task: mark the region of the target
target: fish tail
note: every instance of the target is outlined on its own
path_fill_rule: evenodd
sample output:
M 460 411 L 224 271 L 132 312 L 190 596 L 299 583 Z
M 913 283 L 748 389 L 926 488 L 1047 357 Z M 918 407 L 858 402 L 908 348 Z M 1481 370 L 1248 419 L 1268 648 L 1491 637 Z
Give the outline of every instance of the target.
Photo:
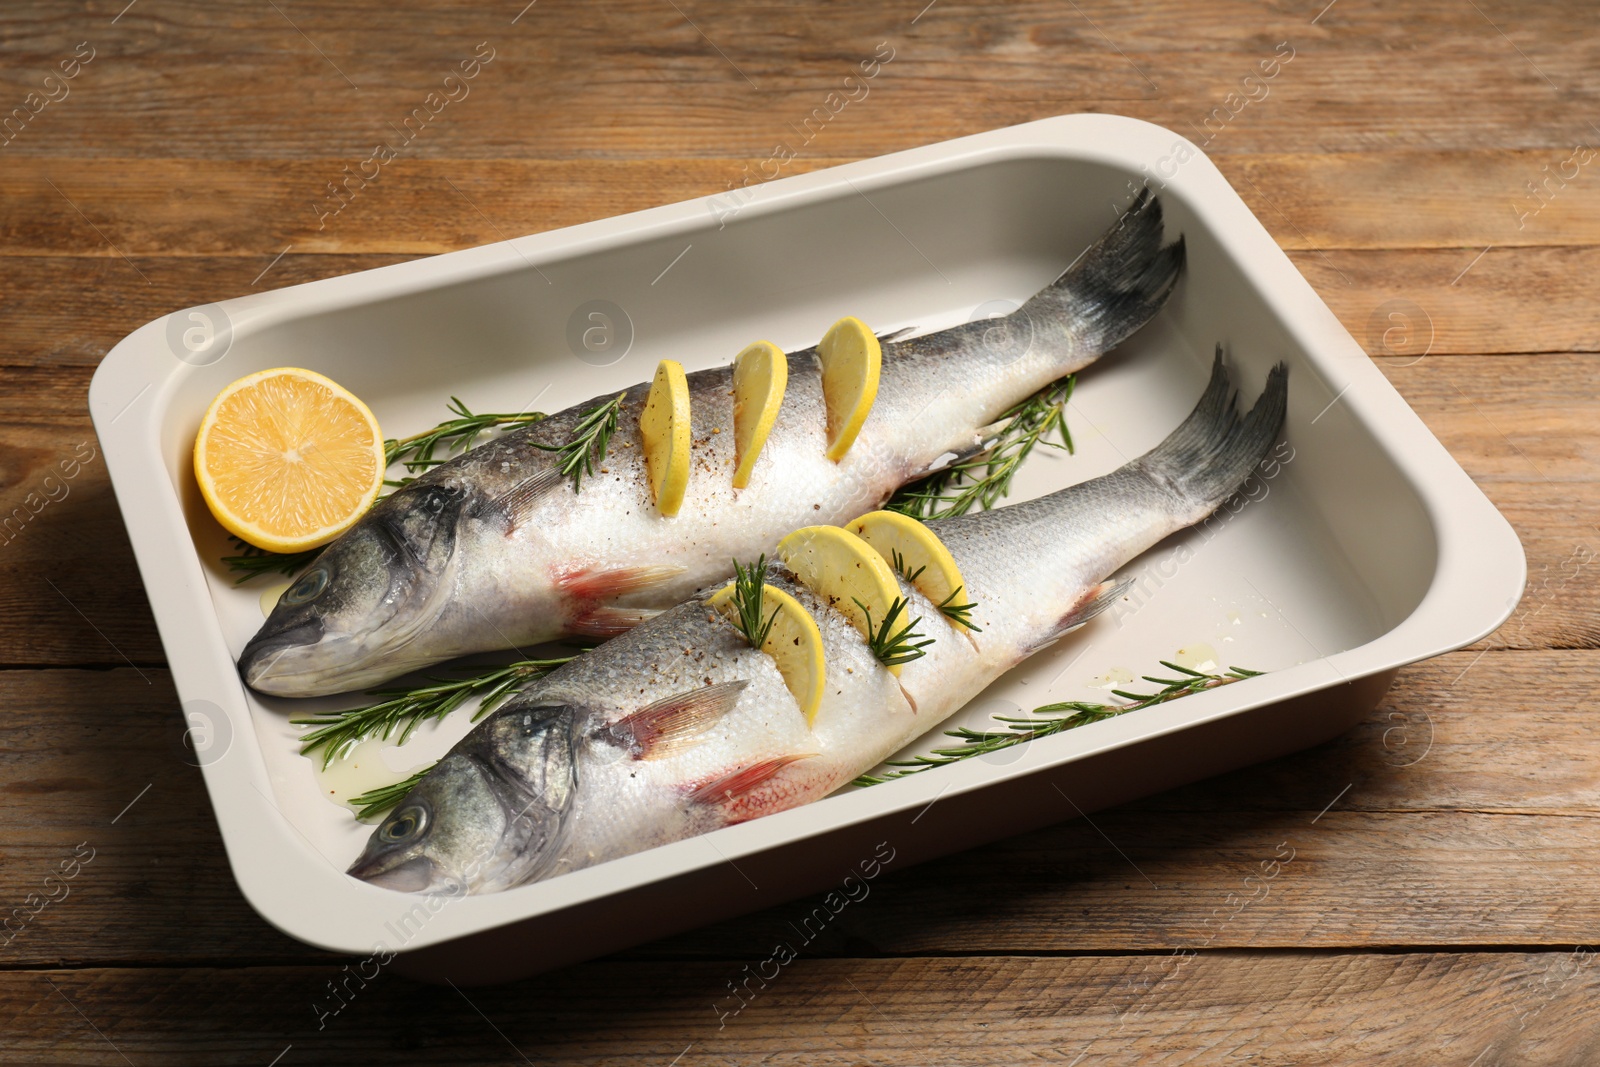
M 1285 420 L 1288 367 L 1281 361 L 1271 369 L 1263 392 L 1249 413 L 1241 419 L 1236 412 L 1231 380 L 1218 345 L 1208 387 L 1189 416 L 1164 442 L 1136 462 L 1154 480 L 1179 494 L 1202 515 L 1211 512 L 1238 491 L 1277 440 Z
M 1149 321 L 1163 306 L 1185 265 L 1185 246 L 1183 236 L 1163 246 L 1164 224 L 1161 202 L 1145 188 L 1122 217 L 1051 284 L 1023 305 L 1021 312 L 1043 312 L 1056 321 L 1069 322 L 1080 351 L 1103 352 L 1115 346 Z

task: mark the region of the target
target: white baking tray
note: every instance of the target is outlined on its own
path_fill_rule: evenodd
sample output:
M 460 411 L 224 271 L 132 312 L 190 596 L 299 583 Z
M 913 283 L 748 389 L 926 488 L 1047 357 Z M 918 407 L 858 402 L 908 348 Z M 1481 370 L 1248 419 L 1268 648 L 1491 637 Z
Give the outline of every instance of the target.
M 1341 326 L 1208 159 L 1180 135 L 1130 118 L 1079 115 L 1054 118 L 756 186 L 738 195 L 695 201 L 175 313 L 134 331 L 101 362 L 89 402 L 234 873 L 246 897 L 268 921 L 304 942 L 387 961 L 416 976 L 480 982 L 516 977 L 841 883 L 846 875 L 891 854 L 890 869 L 1319 742 L 1363 718 L 1401 665 L 1466 645 L 1492 632 L 1516 606 L 1526 567 L 1517 537 Z M 240 685 L 234 658 L 262 621 L 257 583 L 238 589 L 216 561 L 227 544 L 193 489 L 189 451 L 205 404 L 225 384 L 251 371 L 289 363 L 323 371 L 364 397 L 391 434 L 434 424 L 451 394 L 478 410 L 555 409 L 645 379 L 663 357 L 692 369 L 724 363 L 755 337 L 792 349 L 813 343 L 836 317 L 853 313 L 879 329 L 934 329 L 1013 307 L 1048 282 L 1116 218 L 1146 174 L 1163 199 L 1170 233 L 1187 236 L 1188 268 L 1164 312 L 1126 345 L 1083 373 L 1069 415 L 1078 454 L 1036 453 L 1012 495 L 1020 500 L 1109 471 L 1164 438 L 1200 396 L 1214 345 L 1224 343 L 1248 403 L 1274 360 L 1290 362 L 1289 459 L 1235 517 L 1160 545 L 1129 568 L 1142 576 L 1133 600 L 1000 679 L 946 727 L 1061 699 L 1106 698 L 1098 684 L 1178 656 L 1271 671 L 1265 676 L 898 781 L 872 787 L 500 894 L 458 899 L 409 897 L 344 875 L 369 830 L 321 795 L 288 715 L 355 701 L 265 701 Z M 399 770 L 441 754 L 468 726 L 463 714 L 388 756 Z

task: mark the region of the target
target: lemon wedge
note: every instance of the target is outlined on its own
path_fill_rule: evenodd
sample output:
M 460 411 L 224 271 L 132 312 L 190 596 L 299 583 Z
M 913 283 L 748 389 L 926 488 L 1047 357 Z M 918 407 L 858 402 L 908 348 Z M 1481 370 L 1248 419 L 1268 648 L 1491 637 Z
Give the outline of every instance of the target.
M 827 422 L 827 457 L 838 463 L 856 440 L 874 403 L 879 385 L 881 362 L 881 345 L 870 329 L 856 317 L 846 317 L 833 324 L 817 346 Z
M 785 393 L 788 367 L 785 354 L 769 341 L 758 341 L 745 348 L 735 359 L 733 376 L 734 398 L 734 429 L 737 463 L 732 482 L 733 488 L 745 488 L 749 483 L 753 467 L 774 424 Z
M 797 702 L 809 725 L 813 724 L 821 705 L 826 680 L 822 638 L 819 628 L 813 618 L 792 595 L 770 584 L 763 584 L 762 616 L 773 616 L 773 622 L 760 650 L 772 657 L 786 686 Z M 710 597 L 710 605 L 726 617 L 735 616 L 737 609 L 734 603 L 735 584 L 731 583 Z
M 204 502 L 225 529 L 252 545 L 271 552 L 291 553 L 323 546 L 353 525 L 371 505 L 382 487 L 386 463 L 383 438 L 374 415 L 355 395 L 319 373 L 297 368 L 276 368 L 253 373 L 228 385 L 212 401 L 202 419 L 193 450 L 194 471 Z
M 685 373 L 681 364 L 672 360 L 661 360 L 657 367 L 649 394 L 640 416 L 640 430 L 649 479 L 659 512 L 668 517 L 676 515 L 681 506 L 689 479 L 691 433 L 689 395 Z
M 856 535 L 840 527 L 814 526 L 798 530 L 785 537 L 777 547 L 777 554 L 802 583 L 843 612 L 868 641 L 872 638 L 870 625 L 881 626 L 893 602 L 901 596 L 900 588 L 888 563 L 875 549 Z M 895 676 L 901 672 L 899 664 L 887 667 Z M 865 605 L 871 616 L 870 622 L 861 605 Z
M 879 510 L 862 516 L 846 525 L 845 529 L 855 534 L 877 551 L 914 586 L 936 605 L 970 602 L 963 579 L 952 555 L 930 528 L 914 518 L 896 512 Z M 971 624 L 964 618 L 954 616 L 950 620 L 971 629 Z

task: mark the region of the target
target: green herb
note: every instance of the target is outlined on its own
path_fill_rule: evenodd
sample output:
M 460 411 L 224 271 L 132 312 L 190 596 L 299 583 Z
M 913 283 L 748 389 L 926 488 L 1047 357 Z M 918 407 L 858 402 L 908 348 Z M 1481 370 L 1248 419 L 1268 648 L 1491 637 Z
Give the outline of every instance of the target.
M 762 554 L 754 565 L 745 566 L 734 560 L 735 575 L 733 601 L 736 612 L 732 622 L 753 648 L 762 649 L 780 609 L 774 608 L 763 622 L 766 557 Z
M 851 783 L 857 786 L 869 786 L 990 753 L 1101 720 L 1257 676 L 1264 673 L 1233 667 L 1221 674 L 1206 674 L 1160 660 L 1163 666 L 1184 676 L 1176 679 L 1146 676 L 1143 680 L 1162 687 L 1152 694 L 1112 691 L 1129 702 L 1124 704 L 1106 704 L 1078 701 L 1055 703 L 1036 708 L 1030 717 L 995 716 L 997 721 L 1006 724 L 1005 730 L 981 731 L 964 728 L 945 731 L 945 735 L 961 741 L 959 745 L 933 750 L 932 755 L 919 755 L 907 760 L 891 761 L 886 765 L 894 769 L 879 775 L 862 775 Z
M 423 778 L 437 764 L 431 764 L 402 781 L 388 786 L 379 787 L 349 799 L 349 803 L 359 807 L 355 818 L 363 820 L 386 811 L 400 802 Z
M 327 715 L 289 720 L 292 724 L 315 727 L 301 737 L 301 754 L 323 749 L 323 767 L 348 754 L 357 743 L 378 735 L 386 740 L 399 729 L 397 744 L 403 745 L 423 722 L 443 719 L 473 697 L 483 698 L 473 718 L 475 722 L 513 694 L 523 683 L 540 677 L 576 657 L 524 660 L 459 679 L 429 677 L 429 684 L 411 688 L 401 687 L 372 690 L 368 695 L 383 698 L 376 703 Z
M 867 618 L 867 643 L 874 656 L 887 667 L 910 662 L 925 655 L 925 647 L 934 643 L 934 639 L 914 640 L 923 636 L 914 628 L 922 621 L 919 616 L 896 632 L 894 627 L 906 610 L 908 601 L 903 597 L 897 597 L 889 607 L 880 625 L 873 625 L 870 609 L 860 599 L 852 598 Z
M 413 474 L 448 461 L 450 456 L 439 458 L 436 453 L 442 447 L 449 453 L 463 452 L 472 448 L 480 434 L 489 428 L 525 425 L 544 420 L 547 416 L 541 412 L 499 413 L 472 413 L 459 398 L 452 396 L 446 408 L 456 417 L 440 423 L 430 430 L 406 438 L 385 440 L 386 467 L 400 462 Z M 413 479 L 386 480 L 387 485 L 399 487 Z
M 1007 420 L 992 447 L 898 491 L 884 507 L 922 520 L 939 519 L 965 514 L 976 507 L 987 511 L 1007 495 L 1014 475 L 1034 447 L 1039 444 L 1075 452 L 1064 414 L 1075 385 L 1075 375 L 1048 385 L 1005 412 L 1001 419 Z M 1050 434 L 1059 430 L 1060 443 L 1049 440 Z
M 563 476 L 572 478 L 575 491 L 581 491 L 581 480 L 586 475 L 591 475 L 604 458 L 611 438 L 617 427 L 618 416 L 625 393 L 620 393 L 615 397 L 597 406 L 585 414 L 566 443 L 558 446 L 534 445 L 545 450 L 558 452 L 559 456 L 557 466 Z
M 230 570 L 240 574 L 234 584 L 241 584 L 261 575 L 277 573 L 292 576 L 318 556 L 323 549 L 318 548 L 296 553 L 286 554 L 272 553 L 250 544 L 231 534 L 230 538 L 240 549 L 238 554 L 224 556 L 220 559 Z
M 973 624 L 970 618 L 970 613 L 976 606 L 976 602 L 954 603 L 962 592 L 964 587 L 957 587 L 952 593 L 937 605 L 938 610 L 948 618 L 973 632 L 982 632 L 981 628 Z
M 917 568 L 913 571 L 909 570 L 909 566 L 898 549 L 890 548 L 891 562 L 894 570 L 898 573 L 909 583 L 914 583 L 919 576 L 926 570 L 926 565 Z

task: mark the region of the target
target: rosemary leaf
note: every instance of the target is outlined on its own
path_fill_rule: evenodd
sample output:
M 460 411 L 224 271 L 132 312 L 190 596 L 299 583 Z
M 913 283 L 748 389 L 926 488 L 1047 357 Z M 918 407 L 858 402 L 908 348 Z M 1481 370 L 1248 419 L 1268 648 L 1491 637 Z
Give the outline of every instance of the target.
M 233 535 L 228 535 L 240 551 L 233 555 L 223 556 L 221 560 L 230 570 L 241 575 L 235 579 L 235 586 L 259 576 L 276 573 L 292 576 L 316 558 L 322 550 L 318 548 L 296 553 L 284 554 L 269 552 L 252 545 Z
M 852 598 L 866 616 L 868 632 L 868 646 L 876 658 L 886 666 L 894 666 L 910 662 L 925 655 L 925 648 L 934 643 L 934 639 L 914 640 L 923 636 L 915 628 L 923 620 L 919 617 L 906 624 L 897 633 L 893 628 L 907 609 L 907 599 L 897 596 L 886 612 L 881 624 L 873 625 L 870 609 L 859 599 Z
M 540 448 L 558 453 L 558 468 L 563 476 L 572 478 L 575 492 L 581 491 L 581 480 L 586 475 L 592 475 L 604 458 L 611 438 L 616 429 L 621 405 L 626 393 L 620 394 L 590 410 L 574 428 L 572 435 L 566 443 L 558 446 L 534 445 Z
M 970 619 L 970 613 L 976 606 L 976 602 L 956 603 L 957 599 L 963 591 L 964 587 L 958 587 L 936 606 L 941 613 L 954 622 L 958 623 L 968 630 L 975 633 L 982 632 L 981 628 L 976 626 Z
M 493 710 L 526 682 L 538 678 L 574 658 L 576 654 L 558 658 L 522 660 L 500 668 L 463 668 L 480 672 L 458 680 L 430 676 L 427 684 L 410 688 L 400 687 L 371 690 L 368 695 L 383 698 L 372 704 L 325 715 L 290 720 L 291 724 L 314 727 L 300 738 L 302 755 L 322 749 L 324 766 L 346 755 L 356 744 L 375 736 L 387 739 L 398 730 L 397 744 L 403 745 L 423 722 L 445 718 L 469 700 L 481 697 L 474 721 Z
M 931 754 L 918 754 L 909 759 L 887 762 L 891 769 L 880 775 L 861 774 L 852 784 L 862 788 L 997 751 L 1094 722 L 1257 676 L 1263 673 L 1233 666 L 1221 674 L 1207 674 L 1161 660 L 1161 665 L 1179 673 L 1183 677 L 1172 679 L 1145 675 L 1144 680 L 1160 687 L 1157 692 L 1145 694 L 1114 691 L 1129 702 L 1124 704 L 1108 704 L 1080 701 L 1060 702 L 1039 707 L 1028 717 L 995 716 L 1004 729 L 979 732 L 965 727 L 944 731 L 945 735 L 957 740 L 959 744 L 933 750 Z
M 1007 421 L 992 448 L 900 489 L 884 507 L 922 520 L 941 519 L 965 514 L 975 508 L 989 510 L 1008 494 L 1013 477 L 1036 445 L 1075 451 L 1064 415 L 1075 385 L 1074 375 L 1048 385 L 1002 414 Z M 1060 444 L 1049 439 L 1053 432 L 1059 432 Z
M 745 566 L 734 560 L 735 576 L 734 605 L 736 609 L 735 618 L 731 620 L 752 647 L 759 650 L 763 647 L 780 609 L 774 608 L 763 622 L 764 600 L 764 580 L 767 567 L 764 553 L 754 565 Z
M 926 570 L 926 564 L 911 571 L 902 554 L 898 549 L 890 548 L 892 568 L 909 583 L 915 583 L 916 579 Z
M 398 462 L 404 464 L 406 470 L 415 474 L 448 461 L 451 456 L 438 457 L 438 450 L 456 454 L 470 450 L 483 432 L 491 428 L 521 426 L 544 420 L 547 416 L 540 412 L 498 413 L 473 413 L 459 398 L 452 396 L 446 408 L 456 417 L 440 423 L 428 431 L 404 438 L 385 440 L 386 465 L 391 466 Z M 387 480 L 385 484 L 395 487 L 404 486 L 411 478 Z
M 363 820 L 386 811 L 393 807 L 409 793 L 436 764 L 430 764 L 404 780 L 394 784 L 377 788 L 351 798 L 349 803 L 359 807 L 355 817 L 359 820 Z

